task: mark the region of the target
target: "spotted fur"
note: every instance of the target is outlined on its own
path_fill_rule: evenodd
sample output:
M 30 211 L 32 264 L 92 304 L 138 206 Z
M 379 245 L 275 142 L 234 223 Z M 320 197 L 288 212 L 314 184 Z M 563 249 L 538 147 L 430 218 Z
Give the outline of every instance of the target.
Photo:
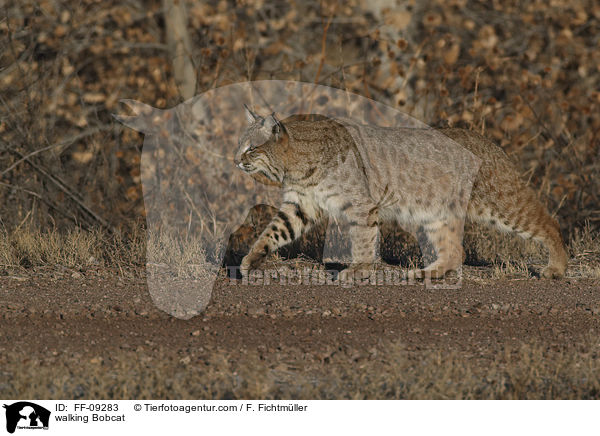
M 469 151 L 468 155 L 479 158 L 481 166 L 469 190 L 466 185 L 455 184 L 447 171 L 448 163 L 453 157 L 441 147 L 436 153 L 436 161 L 422 144 L 430 144 L 440 133 L 431 129 L 388 129 L 354 125 L 320 116 L 293 116 L 281 122 L 273 115 L 262 118 L 246 108 L 248 127 L 240 137 L 235 162 L 244 171 L 260 181 L 281 186 L 283 190 L 283 202 L 279 211 L 241 262 L 241 271 L 244 276 L 257 267 L 267 255 L 297 238 L 324 215 L 342 218 L 348 222 L 351 242 L 352 269 L 370 268 L 377 256 L 378 223 L 384 220 L 395 220 L 404 228 L 421 228 L 435 249 L 437 259 L 424 269 L 410 272 L 415 277 L 442 277 L 446 272 L 457 269 L 464 259 L 462 240 L 465 215 L 470 219 L 540 241 L 549 251 L 550 262 L 541 274 L 545 277 L 559 278 L 565 275 L 567 256 L 557 222 L 549 215 L 532 190 L 523 183 L 516 169 L 502 149 L 475 132 L 458 129 L 446 129 L 441 132 Z M 455 172 L 467 172 L 472 161 L 452 161 Z M 369 137 L 372 145 L 356 145 L 356 137 Z

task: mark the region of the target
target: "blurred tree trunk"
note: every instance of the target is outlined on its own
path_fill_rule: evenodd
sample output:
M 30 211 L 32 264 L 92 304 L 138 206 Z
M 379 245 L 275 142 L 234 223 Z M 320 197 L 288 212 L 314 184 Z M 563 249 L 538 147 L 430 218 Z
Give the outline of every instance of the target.
M 192 52 L 190 39 L 187 28 L 188 18 L 186 8 L 183 0 L 163 0 L 163 6 L 165 18 L 167 42 L 172 62 L 174 77 L 180 93 L 184 100 L 190 99 L 195 95 L 196 89 L 196 74 L 191 55 Z

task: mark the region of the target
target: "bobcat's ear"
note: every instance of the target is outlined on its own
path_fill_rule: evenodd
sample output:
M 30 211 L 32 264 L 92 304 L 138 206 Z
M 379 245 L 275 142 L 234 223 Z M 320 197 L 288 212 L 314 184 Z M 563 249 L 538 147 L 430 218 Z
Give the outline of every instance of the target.
M 253 123 L 259 118 L 257 114 L 250 110 L 246 104 L 244 104 L 245 114 L 248 125 Z
M 273 113 L 265 119 L 263 124 L 265 128 L 270 131 L 274 135 L 276 139 L 279 139 L 282 133 L 285 132 L 285 128 L 281 122 L 276 118 L 275 113 Z

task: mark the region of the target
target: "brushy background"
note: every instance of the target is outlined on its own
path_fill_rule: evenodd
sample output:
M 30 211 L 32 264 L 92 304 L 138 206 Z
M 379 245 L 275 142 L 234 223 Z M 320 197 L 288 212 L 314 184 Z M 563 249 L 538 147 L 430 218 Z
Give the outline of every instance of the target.
M 600 228 L 600 17 L 600 4 L 592 0 L 504 1 L 410 1 L 288 2 L 268 0 L 185 1 L 197 94 L 219 86 L 248 80 L 279 79 L 321 83 L 370 97 L 408 113 L 433 126 L 453 125 L 475 129 L 494 139 L 519 164 L 523 174 L 558 220 L 567 239 L 572 240 L 584 230 L 594 232 Z M 173 75 L 173 60 L 168 46 L 163 2 L 134 0 L 7 0 L 0 13 L 0 223 L 5 233 L 17 228 L 57 231 L 104 228 L 119 234 L 130 234 L 145 217 L 140 181 L 141 134 L 119 124 L 110 114 L 127 111 L 118 101 L 127 97 L 164 109 L 184 101 Z

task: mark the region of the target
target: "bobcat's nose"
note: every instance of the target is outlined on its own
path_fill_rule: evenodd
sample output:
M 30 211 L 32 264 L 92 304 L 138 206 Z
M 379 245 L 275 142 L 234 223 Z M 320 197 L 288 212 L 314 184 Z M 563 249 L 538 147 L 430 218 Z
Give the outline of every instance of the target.
M 248 157 L 246 153 L 244 153 L 240 156 L 236 156 L 234 159 L 234 164 L 235 162 L 236 166 L 243 170 L 244 170 L 248 169 L 249 163 Z
M 242 165 L 245 157 L 245 153 L 239 153 L 234 156 L 234 162 L 238 167 Z

